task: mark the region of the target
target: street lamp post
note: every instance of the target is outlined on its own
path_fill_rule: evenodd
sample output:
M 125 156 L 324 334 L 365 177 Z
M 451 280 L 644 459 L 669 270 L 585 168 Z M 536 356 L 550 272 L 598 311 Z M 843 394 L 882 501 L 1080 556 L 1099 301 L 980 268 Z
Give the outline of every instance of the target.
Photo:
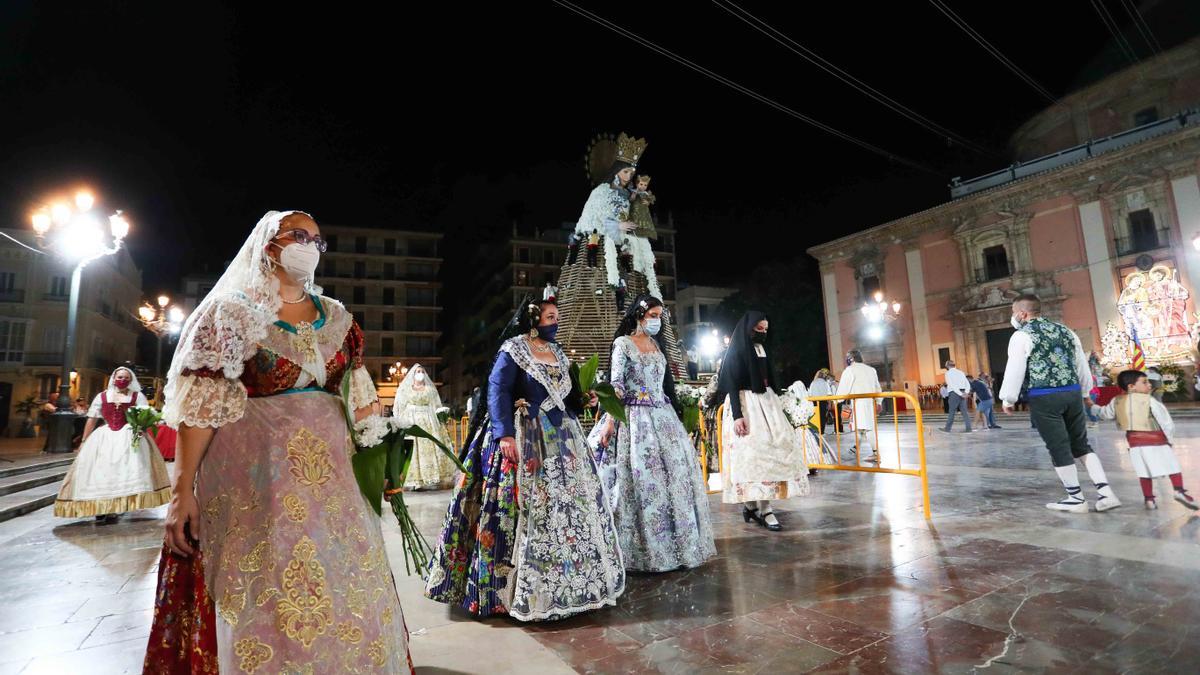
M 185 317 L 183 310 L 175 306 L 168 308 L 171 299 L 166 295 L 159 295 L 156 299 L 157 307 L 147 303 L 141 306 L 138 311 L 139 318 L 145 327 L 156 335 L 157 339 L 155 376 L 161 380 L 163 376 L 162 367 L 162 352 L 164 336 L 179 334 Z
M 106 244 L 104 231 L 93 209 L 95 198 L 90 192 L 82 191 L 75 195 L 73 209 L 67 202 L 59 201 L 36 211 L 31 218 L 39 247 L 75 264 L 72 272 L 62 370 L 56 411 L 50 418 L 47 452 L 70 454 L 76 416 L 72 409 L 70 383 L 75 357 L 76 330 L 82 270 L 92 261 L 117 252 L 129 230 L 129 224 L 119 210 L 108 217 L 111 244 Z
M 879 342 L 882 348 L 884 361 L 885 379 L 889 392 L 893 386 L 891 368 L 887 346 L 887 326 L 896 322 L 900 318 L 901 303 L 897 301 L 887 302 L 881 292 L 876 292 L 873 298 L 874 302 L 864 303 L 862 311 L 868 322 L 868 337 Z

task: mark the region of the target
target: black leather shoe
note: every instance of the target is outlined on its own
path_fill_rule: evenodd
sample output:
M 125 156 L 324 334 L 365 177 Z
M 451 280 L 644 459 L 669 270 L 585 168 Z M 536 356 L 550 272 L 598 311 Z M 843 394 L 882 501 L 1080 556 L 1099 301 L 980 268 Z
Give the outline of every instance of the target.
M 744 522 L 748 523 L 752 520 L 758 524 L 766 527 L 766 523 L 759 514 L 757 509 L 750 509 L 744 506 L 743 509 L 743 514 Z
M 770 524 L 766 522 L 765 517 L 768 515 L 773 515 L 773 511 L 766 514 L 759 516 L 759 522 L 770 531 L 777 532 L 782 530 L 782 526 L 780 523 Z

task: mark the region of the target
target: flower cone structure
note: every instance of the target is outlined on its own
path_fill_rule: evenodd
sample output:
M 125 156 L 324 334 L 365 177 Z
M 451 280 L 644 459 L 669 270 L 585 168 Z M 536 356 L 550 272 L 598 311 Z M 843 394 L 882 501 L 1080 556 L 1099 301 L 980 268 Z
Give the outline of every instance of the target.
M 557 340 L 573 362 L 583 362 L 593 354 L 598 354 L 600 362 L 600 372 L 610 372 L 611 342 L 622 315 L 617 308 L 615 290 L 606 283 L 605 262 L 605 246 L 600 245 L 595 267 L 589 267 L 583 245 L 574 264 L 564 263 L 559 275 L 557 301 L 559 312 L 559 325 Z M 668 363 L 674 377 L 678 382 L 686 376 L 686 365 L 678 341 L 673 316 L 664 317 L 663 327 Z M 643 273 L 622 271 L 619 276 L 626 282 L 625 308 L 640 295 L 646 293 L 647 281 Z

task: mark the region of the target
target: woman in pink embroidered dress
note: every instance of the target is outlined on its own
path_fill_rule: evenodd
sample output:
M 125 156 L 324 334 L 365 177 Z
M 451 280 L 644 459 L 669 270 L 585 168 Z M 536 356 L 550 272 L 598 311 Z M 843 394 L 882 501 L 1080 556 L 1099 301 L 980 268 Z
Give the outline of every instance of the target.
M 362 497 L 352 472 L 346 410 L 365 417 L 377 400 L 373 382 L 362 364 L 363 336 L 349 312 L 336 301 L 322 296 L 312 280 L 324 244 L 315 221 L 305 213 L 292 211 L 265 215 L 219 282 L 186 324 L 169 373 L 164 418 L 179 430 L 176 463 L 179 475 L 168 514 L 155 617 L 145 662 L 146 673 L 231 672 L 411 672 L 407 633 L 382 539 L 380 521 Z M 346 377 L 349 401 L 340 397 Z

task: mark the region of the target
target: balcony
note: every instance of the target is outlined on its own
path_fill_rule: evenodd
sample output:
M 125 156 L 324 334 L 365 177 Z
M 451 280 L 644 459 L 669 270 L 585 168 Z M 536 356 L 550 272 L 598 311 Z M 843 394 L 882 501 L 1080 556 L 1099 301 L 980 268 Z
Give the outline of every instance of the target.
M 23 303 L 25 300 L 25 289 L 11 289 L 4 291 L 0 291 L 0 303 Z
M 1124 237 L 1118 237 L 1114 239 L 1117 256 L 1124 256 L 1143 253 L 1169 247 L 1170 243 L 1169 229 L 1163 228 L 1150 232 L 1145 232 Z

